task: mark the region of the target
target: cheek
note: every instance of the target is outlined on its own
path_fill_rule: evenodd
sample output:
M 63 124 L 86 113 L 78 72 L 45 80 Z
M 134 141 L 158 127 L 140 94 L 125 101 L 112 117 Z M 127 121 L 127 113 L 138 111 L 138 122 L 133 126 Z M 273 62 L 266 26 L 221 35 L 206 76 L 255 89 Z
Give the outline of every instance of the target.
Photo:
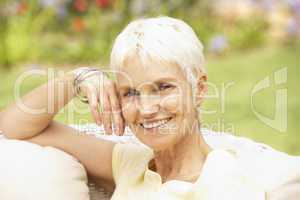
M 174 93 L 164 97 L 161 102 L 161 107 L 165 110 L 171 113 L 176 113 L 185 111 L 187 108 L 187 103 L 188 94 L 183 90 L 179 90 L 175 92 Z
M 134 102 L 122 102 L 122 112 L 124 119 L 127 123 L 133 123 L 135 121 L 136 117 L 137 110 L 135 105 Z
M 181 111 L 181 102 L 180 97 L 177 93 L 176 95 L 170 95 L 163 98 L 161 102 L 161 107 L 165 110 L 171 113 L 177 113 L 180 109 Z

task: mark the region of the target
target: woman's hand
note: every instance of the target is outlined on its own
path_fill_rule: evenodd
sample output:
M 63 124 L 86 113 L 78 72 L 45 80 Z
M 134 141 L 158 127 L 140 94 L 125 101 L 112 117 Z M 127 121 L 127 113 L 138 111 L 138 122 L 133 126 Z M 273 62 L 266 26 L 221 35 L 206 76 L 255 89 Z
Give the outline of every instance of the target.
M 92 115 L 94 119 L 97 124 L 101 124 L 103 123 L 106 133 L 112 134 L 112 121 L 114 125 L 114 130 L 117 135 L 122 135 L 124 131 L 124 121 L 122 115 L 121 108 L 119 100 L 118 91 L 117 93 L 115 82 L 109 79 L 104 73 L 100 71 L 90 71 L 85 73 L 81 80 L 78 84 L 79 89 L 82 95 L 87 98 L 88 102 Z M 74 73 L 84 73 L 84 71 L 89 69 L 78 69 L 78 71 Z

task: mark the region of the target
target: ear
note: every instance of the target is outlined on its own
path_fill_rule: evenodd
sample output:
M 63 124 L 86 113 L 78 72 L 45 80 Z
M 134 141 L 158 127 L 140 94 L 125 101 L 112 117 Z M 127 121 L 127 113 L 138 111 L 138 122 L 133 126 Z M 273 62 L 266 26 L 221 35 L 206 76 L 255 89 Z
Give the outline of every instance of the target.
M 197 82 L 195 90 L 195 102 L 197 107 L 198 107 L 203 103 L 205 95 L 207 94 L 208 87 L 207 82 L 207 74 L 204 72 L 200 72 L 199 74 L 198 72 Z

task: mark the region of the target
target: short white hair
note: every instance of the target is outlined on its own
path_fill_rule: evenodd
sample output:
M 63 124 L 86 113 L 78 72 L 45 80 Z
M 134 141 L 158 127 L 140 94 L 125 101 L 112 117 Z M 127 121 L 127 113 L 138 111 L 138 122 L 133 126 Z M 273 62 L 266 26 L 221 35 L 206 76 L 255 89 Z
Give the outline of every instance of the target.
M 122 32 L 117 36 L 112 49 L 110 61 L 110 65 L 112 69 L 117 70 L 124 65 L 124 61 L 130 56 L 136 54 L 142 62 L 146 62 L 149 57 L 164 61 L 178 64 L 185 74 L 187 79 L 191 84 L 193 89 L 196 87 L 197 79 L 195 71 L 196 68 L 205 73 L 204 63 L 205 61 L 203 53 L 203 46 L 193 30 L 188 24 L 181 20 L 169 17 L 157 17 L 155 18 L 139 19 L 128 24 Z

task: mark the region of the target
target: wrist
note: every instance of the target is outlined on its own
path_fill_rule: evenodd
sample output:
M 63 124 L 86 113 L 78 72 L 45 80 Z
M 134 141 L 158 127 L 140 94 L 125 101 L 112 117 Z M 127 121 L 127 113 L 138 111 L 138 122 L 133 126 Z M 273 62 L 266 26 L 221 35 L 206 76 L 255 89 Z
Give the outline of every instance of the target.
M 92 76 L 96 73 L 97 74 L 102 73 L 101 70 L 97 69 L 98 68 L 84 67 L 80 67 L 82 68 L 78 68 L 70 72 L 72 74 L 73 80 L 73 87 L 74 95 L 79 98 L 79 100 L 83 102 L 84 103 L 88 103 L 88 99 L 82 90 L 82 83 L 87 79 Z
M 68 100 L 71 100 L 75 96 L 73 83 L 75 78 L 75 74 L 71 72 L 67 72 L 62 76 L 59 77 L 55 79 L 54 80 L 53 84 L 54 83 L 53 87 L 57 89 L 54 90 L 56 91 L 60 94 L 56 94 L 59 95 L 63 94 L 65 96 L 64 100 L 67 97 Z

